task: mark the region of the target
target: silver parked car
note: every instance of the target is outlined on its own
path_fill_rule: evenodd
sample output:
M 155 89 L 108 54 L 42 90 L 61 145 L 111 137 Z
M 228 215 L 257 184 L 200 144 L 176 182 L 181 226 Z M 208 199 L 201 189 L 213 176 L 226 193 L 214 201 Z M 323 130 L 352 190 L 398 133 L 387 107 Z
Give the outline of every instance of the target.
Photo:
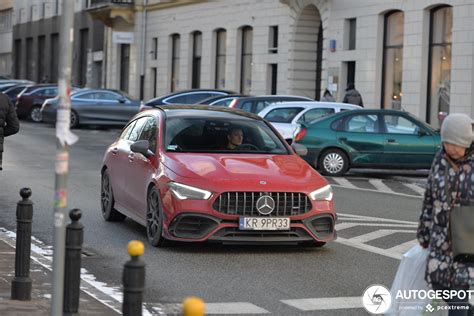
M 347 110 L 362 109 L 360 106 L 351 104 L 331 102 L 322 102 L 315 101 L 311 102 L 286 102 L 276 103 L 265 108 L 257 114 L 270 122 L 284 138 L 288 141 L 292 140 L 294 136 L 298 131 L 300 127 L 300 123 L 308 123 L 321 117 Z
M 87 89 L 76 92 L 71 95 L 71 127 L 74 128 L 80 125 L 125 125 L 135 114 L 139 112 L 140 101 L 134 100 L 129 96 L 123 92 L 115 90 L 105 89 Z M 45 100 L 41 109 L 43 121 L 47 123 L 55 123 L 59 98 Z

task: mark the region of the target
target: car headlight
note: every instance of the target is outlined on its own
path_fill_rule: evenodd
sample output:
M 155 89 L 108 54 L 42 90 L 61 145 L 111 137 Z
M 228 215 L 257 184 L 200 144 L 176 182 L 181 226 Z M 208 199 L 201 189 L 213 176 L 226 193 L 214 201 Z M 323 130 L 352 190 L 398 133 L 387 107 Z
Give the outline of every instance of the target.
M 331 201 L 333 197 L 333 194 L 332 189 L 330 185 L 327 185 L 323 187 L 314 191 L 309 194 L 310 198 L 314 200 L 320 200 Z
M 169 182 L 168 185 L 175 197 L 181 200 L 189 199 L 202 200 L 208 199 L 210 197 L 212 193 L 206 190 L 201 189 L 187 185 L 175 182 Z

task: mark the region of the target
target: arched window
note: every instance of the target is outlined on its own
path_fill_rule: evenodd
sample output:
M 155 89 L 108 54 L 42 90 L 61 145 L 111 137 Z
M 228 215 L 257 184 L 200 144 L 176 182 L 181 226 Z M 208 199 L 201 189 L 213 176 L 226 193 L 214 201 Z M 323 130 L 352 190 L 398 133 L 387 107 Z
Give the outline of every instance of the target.
M 226 56 L 226 29 L 220 29 L 215 32 L 216 44 L 216 48 L 215 71 L 215 89 L 225 89 L 225 78 Z
M 439 112 L 444 112 L 449 113 L 451 76 L 451 54 L 452 32 L 453 19 L 452 14 L 452 7 L 448 6 L 442 6 L 431 9 L 430 18 L 429 72 L 428 75 L 428 87 L 427 122 L 436 126 L 438 123 L 438 116 Z
M 404 13 L 400 11 L 393 11 L 386 14 L 384 20 L 384 35 L 383 58 L 383 68 L 382 72 L 383 76 L 382 87 L 382 108 L 391 109 L 401 109 L 402 90 L 403 57 L 404 18 Z
M 251 88 L 252 56 L 253 34 L 253 30 L 251 26 L 246 26 L 241 29 L 241 61 L 240 92 L 243 94 L 250 94 Z
M 202 34 L 200 31 L 196 31 L 192 33 L 192 43 L 193 47 L 192 49 L 193 53 L 192 60 L 192 87 L 193 89 L 198 88 L 200 88 L 201 67 L 202 45 Z
M 171 35 L 171 47 L 172 45 L 171 52 L 171 92 L 174 92 L 179 85 L 179 79 L 180 57 L 180 35 L 178 34 L 175 34 Z

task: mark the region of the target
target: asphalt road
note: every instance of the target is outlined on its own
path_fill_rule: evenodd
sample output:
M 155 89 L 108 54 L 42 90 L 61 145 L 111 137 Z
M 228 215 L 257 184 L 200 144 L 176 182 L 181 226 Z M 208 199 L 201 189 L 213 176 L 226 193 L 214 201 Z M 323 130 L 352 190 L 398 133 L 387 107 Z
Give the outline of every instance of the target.
M 122 223 L 106 223 L 100 215 L 100 166 L 105 149 L 119 133 L 119 129 L 103 130 L 80 129 L 72 131 L 81 138 L 70 150 L 70 164 L 68 208 L 82 208 L 85 231 L 84 247 L 88 254 L 83 260 L 83 266 L 99 280 L 110 286 L 120 287 L 122 264 L 127 260 L 126 245 L 132 239 L 143 240 L 146 248 L 143 258 L 147 265 L 145 301 L 150 310 L 170 312 L 187 296 L 196 295 L 208 302 L 212 311 L 224 314 L 232 307 L 235 314 L 245 312 L 255 314 L 269 312 L 276 315 L 312 314 L 317 315 L 367 315 L 362 307 L 338 309 L 361 295 L 367 287 L 373 284 L 381 284 L 390 287 L 402 254 L 413 241 L 422 198 L 337 186 L 335 190 L 335 206 L 339 216 L 339 239 L 320 249 L 286 246 L 227 246 L 208 244 L 177 244 L 161 250 L 147 245 L 144 228 L 129 220 Z M 6 139 L 3 170 L 0 174 L 0 226 L 13 231 L 15 227 L 15 204 L 19 199 L 18 191 L 22 187 L 29 187 L 33 190 L 34 212 L 33 235 L 47 245 L 53 245 L 53 215 L 55 137 L 53 128 L 43 125 L 22 122 L 20 134 Z M 405 175 L 397 171 L 394 182 Z M 310 307 L 298 299 L 309 299 Z M 420 175 L 407 173 L 407 179 Z M 384 172 L 383 179 L 392 177 Z

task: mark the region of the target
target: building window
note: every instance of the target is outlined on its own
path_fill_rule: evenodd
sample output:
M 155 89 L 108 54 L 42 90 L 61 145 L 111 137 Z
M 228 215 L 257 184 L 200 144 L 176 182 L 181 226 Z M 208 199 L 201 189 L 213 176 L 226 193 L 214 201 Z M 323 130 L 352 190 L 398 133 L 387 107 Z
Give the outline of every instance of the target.
M 437 119 L 439 112 L 444 112 L 449 113 L 450 99 L 451 69 L 452 27 L 453 23 L 452 14 L 452 7 L 448 6 L 443 6 L 432 9 L 430 16 L 430 42 L 428 84 L 427 122 L 436 126 L 438 123 Z
M 403 57 L 404 18 L 404 13 L 400 11 L 392 11 L 385 15 L 384 28 L 383 66 L 382 69 L 383 78 L 382 85 L 382 108 L 391 109 L 401 109 L 402 90 Z
M 41 17 L 44 19 L 46 16 L 46 12 L 48 3 L 46 2 L 45 1 L 42 5 L 42 13 Z
M 38 37 L 38 43 L 37 64 L 38 68 L 37 77 L 37 82 L 47 83 L 46 75 L 45 70 L 46 70 L 45 65 L 46 52 L 45 49 L 46 38 L 44 35 Z
M 158 39 L 159 38 L 155 37 L 153 38 L 152 39 L 152 51 L 150 52 L 152 55 L 152 59 L 155 60 L 157 59 L 158 45 Z
M 241 29 L 241 53 L 240 90 L 241 94 L 250 94 L 252 81 L 251 82 L 252 62 L 252 54 L 253 34 L 253 30 L 251 26 L 246 26 Z
M 278 51 L 278 26 L 270 26 L 269 33 L 269 53 L 277 53 Z
M 355 50 L 356 48 L 356 31 L 357 27 L 356 18 L 350 18 L 352 19 L 347 19 L 345 20 L 344 31 L 345 36 L 344 47 L 345 50 Z
M 26 71 L 27 79 L 30 80 L 35 80 L 33 77 L 33 62 L 34 64 L 33 58 L 34 54 L 33 49 L 33 37 L 32 39 L 31 37 L 26 39 Z
M 120 89 L 121 91 L 128 92 L 129 88 L 129 77 L 130 55 L 130 44 L 121 44 L 120 47 Z
M 345 62 L 346 66 L 347 76 L 346 82 L 346 86 L 352 83 L 353 84 L 355 84 L 355 78 L 356 66 L 356 62 L 354 61 L 348 61 L 350 62 Z
M 58 55 L 59 49 L 59 34 L 57 33 L 53 33 L 55 34 L 51 34 L 51 47 L 50 45 L 51 51 L 50 55 L 51 57 L 51 64 L 50 62 L 51 68 L 51 82 L 56 83 L 58 79 L 58 65 L 59 53 Z
M 6 10 L 0 11 L 0 33 L 9 32 L 13 31 L 12 30 L 12 14 L 13 10 L 9 9 L 11 10 Z
M 215 89 L 225 89 L 225 79 L 226 57 L 226 30 L 222 29 L 216 30 L 216 49 L 215 82 Z
M 267 87 L 267 93 L 271 94 L 272 95 L 276 95 L 277 93 L 277 78 L 278 68 L 278 64 L 270 64 L 269 67 L 269 79 Z
M 59 15 L 59 4 L 60 6 L 59 1 L 61 0 L 55 0 L 55 15 Z
M 151 68 L 152 84 L 153 97 L 154 99 L 157 95 L 157 76 L 158 74 L 157 69 L 158 68 L 155 67 Z
M 202 44 L 202 33 L 198 31 L 192 33 L 192 43 L 193 47 L 192 54 L 193 54 L 192 59 L 192 84 L 191 88 L 195 89 L 196 88 L 200 88 L 201 66 Z
M 14 70 L 15 78 L 18 78 L 16 79 L 22 78 L 21 67 L 22 63 L 23 65 L 22 58 L 22 52 L 21 47 L 22 49 L 22 44 L 21 39 L 17 39 L 16 41 L 15 39 L 14 49 L 15 49 L 14 54 L 15 58 L 14 61 L 14 66 L 15 72 Z
M 180 57 L 180 36 L 179 34 L 175 34 L 171 36 L 172 45 L 172 49 L 171 70 L 171 92 L 177 91 L 176 90 L 179 85 L 179 79 Z
M 29 21 L 33 21 L 34 17 L 34 15 L 35 5 L 31 5 L 30 10 L 30 12 Z
M 87 61 L 89 46 L 89 29 L 85 28 L 80 30 L 80 39 L 79 66 L 79 77 L 78 84 L 81 86 L 85 86 L 87 83 L 87 77 L 88 59 Z

